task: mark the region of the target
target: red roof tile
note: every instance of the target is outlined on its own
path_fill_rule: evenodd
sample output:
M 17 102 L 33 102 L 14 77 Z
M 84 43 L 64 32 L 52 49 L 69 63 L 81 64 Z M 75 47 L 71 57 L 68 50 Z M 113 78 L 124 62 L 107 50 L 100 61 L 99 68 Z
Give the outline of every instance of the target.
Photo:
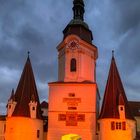
M 104 95 L 103 103 L 102 105 L 101 112 L 99 117 L 100 119 L 103 118 L 119 118 L 119 114 L 118 105 L 122 105 L 122 103 L 125 107 L 125 114 L 127 119 L 134 119 L 131 113 L 130 114 L 130 110 L 129 108 L 127 99 L 125 93 L 120 77 L 116 64 L 114 56 L 112 58 L 109 74 Z
M 17 116 L 30 117 L 30 114 L 29 103 L 33 98 L 34 96 L 34 99 L 37 103 L 37 118 L 39 119 L 43 118 L 41 116 L 41 111 L 39 99 L 37 90 L 34 76 L 30 60 L 30 58 L 28 57 L 22 73 L 17 89 L 15 93 L 15 100 L 17 103 L 17 104 L 13 113 L 12 116 Z

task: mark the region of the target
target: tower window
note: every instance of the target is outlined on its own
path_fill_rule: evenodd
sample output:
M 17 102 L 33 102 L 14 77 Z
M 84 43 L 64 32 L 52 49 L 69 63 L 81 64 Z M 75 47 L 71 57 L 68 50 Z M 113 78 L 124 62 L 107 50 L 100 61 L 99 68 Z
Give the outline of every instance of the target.
M 116 122 L 116 129 L 121 129 L 121 122 Z
M 118 127 L 119 125 L 119 129 L 121 129 L 121 122 L 117 123 L 119 124 Z
M 11 105 L 9 105 L 9 109 L 11 109 Z
M 72 58 L 70 64 L 70 71 L 72 72 L 76 72 L 76 59 L 74 58 Z
M 37 130 L 37 138 L 39 138 L 40 134 L 40 130 Z
M 121 111 L 123 111 L 123 107 L 120 107 Z
M 35 110 L 35 107 L 32 107 L 32 110 Z
M 75 93 L 69 93 L 69 97 L 75 97 Z
M 111 130 L 126 130 L 126 122 L 111 122 Z
M 111 130 L 115 130 L 115 122 L 113 122 L 115 121 L 111 122 Z
M 122 122 L 122 130 L 126 130 L 126 122 Z

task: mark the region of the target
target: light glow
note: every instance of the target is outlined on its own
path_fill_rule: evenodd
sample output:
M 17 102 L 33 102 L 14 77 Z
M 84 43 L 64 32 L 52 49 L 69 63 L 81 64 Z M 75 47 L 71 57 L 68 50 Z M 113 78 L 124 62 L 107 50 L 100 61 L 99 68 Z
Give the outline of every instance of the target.
M 62 136 L 62 139 L 60 140 L 82 140 L 80 136 L 76 134 L 70 134 Z

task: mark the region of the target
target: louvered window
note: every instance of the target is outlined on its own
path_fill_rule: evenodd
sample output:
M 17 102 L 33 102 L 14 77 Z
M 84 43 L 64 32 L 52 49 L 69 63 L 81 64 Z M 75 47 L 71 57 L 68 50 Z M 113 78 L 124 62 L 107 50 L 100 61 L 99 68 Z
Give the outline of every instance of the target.
M 70 71 L 72 72 L 76 72 L 76 59 L 74 58 L 72 58 L 70 64 Z
M 112 121 L 111 124 L 111 130 L 126 130 L 126 122 L 116 122 Z

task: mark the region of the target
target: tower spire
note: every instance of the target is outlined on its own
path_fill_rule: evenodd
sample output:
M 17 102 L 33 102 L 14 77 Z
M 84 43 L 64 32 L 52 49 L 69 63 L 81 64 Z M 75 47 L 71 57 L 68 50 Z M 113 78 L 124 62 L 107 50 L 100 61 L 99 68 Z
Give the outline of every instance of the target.
M 13 113 L 12 116 L 16 116 L 31 117 L 30 111 L 29 104 L 33 96 L 34 96 L 34 99 L 37 103 L 37 111 L 36 118 L 38 119 L 42 118 L 41 113 L 39 112 L 41 112 L 39 99 L 37 89 L 35 80 L 32 67 L 31 62 L 29 57 L 28 55 L 28 57 L 25 64 L 20 80 L 16 91 L 15 94 L 15 99 L 17 103 L 17 104 Z M 29 55 L 29 53 L 27 54 Z
M 83 40 L 89 43 L 92 43 L 93 37 L 91 30 L 90 30 L 88 25 L 85 21 L 84 23 L 84 18 L 85 8 L 84 10 L 85 5 L 83 0 L 73 0 L 73 18 L 66 27 L 63 31 L 64 36 L 63 40 L 64 39 L 69 35 L 73 34 L 78 36 L 79 37 Z
M 113 49 L 112 51 L 112 57 L 114 57 L 114 55 L 115 51 Z
M 132 119 L 132 120 L 134 119 L 129 109 L 127 98 L 125 93 L 121 79 L 117 67 L 114 56 L 114 52 L 112 52 L 112 57 L 109 73 L 108 78 L 104 95 L 104 97 L 101 111 L 99 119 L 100 117 L 100 119 L 109 118 L 118 118 L 120 117 L 119 114 L 118 106 L 123 104 L 125 107 L 125 114 L 127 119 Z
M 74 19 L 82 20 L 83 22 L 84 18 L 84 12 L 85 12 L 84 8 L 84 4 L 83 0 L 74 0 L 73 3 L 74 4 L 73 8 L 73 12 L 74 16 L 73 14 L 74 18 L 73 16 Z

